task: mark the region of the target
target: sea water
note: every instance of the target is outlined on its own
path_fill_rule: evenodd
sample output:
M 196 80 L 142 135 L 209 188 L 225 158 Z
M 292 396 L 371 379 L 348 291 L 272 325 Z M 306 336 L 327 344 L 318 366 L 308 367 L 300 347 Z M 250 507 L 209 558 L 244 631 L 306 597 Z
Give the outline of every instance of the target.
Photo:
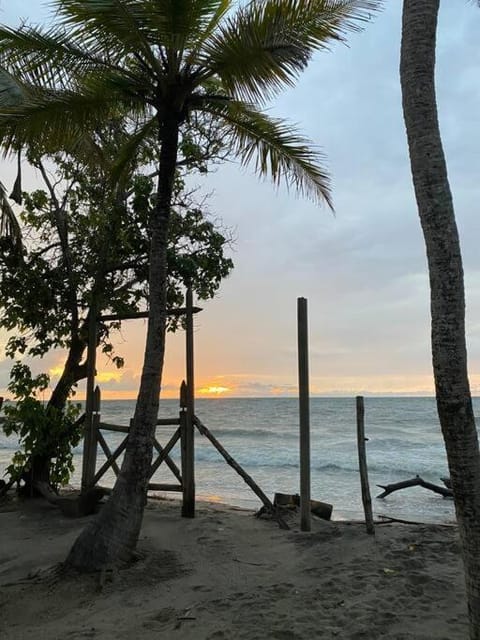
M 409 488 L 392 494 L 384 500 L 374 498 L 382 491 L 377 486 L 409 479 L 418 474 L 425 480 L 441 485 L 440 477 L 448 476 L 446 457 L 438 420 L 434 398 L 383 398 L 365 397 L 365 424 L 369 479 L 375 514 L 431 522 L 454 520 L 453 502 L 422 488 Z M 195 412 L 229 453 L 271 498 L 275 492 L 299 493 L 299 432 L 298 401 L 294 398 L 197 399 Z M 332 503 L 336 519 L 362 517 L 362 508 L 356 437 L 355 399 L 314 397 L 310 401 L 311 445 L 311 498 Z M 260 508 L 261 502 L 206 438 L 195 432 L 195 473 L 196 493 L 199 498 L 250 508 Z M 102 402 L 102 421 L 127 426 L 134 410 L 134 402 L 124 400 Z M 0 476 L 8 464 L 17 443 L 0 433 Z M 178 400 L 161 400 L 159 417 L 178 417 Z M 153 478 L 154 482 L 177 483 L 169 469 L 163 464 Z M 75 471 L 71 483 L 78 487 L 81 476 L 81 446 L 75 449 Z M 111 451 L 122 442 L 124 434 L 103 431 Z M 157 427 L 157 439 L 163 446 L 167 443 L 175 427 Z M 115 479 L 111 469 L 100 483 L 112 486 Z M 178 444 L 172 452 L 172 458 L 179 464 Z M 480 416 L 480 398 L 474 398 L 476 413 Z M 99 449 L 97 468 L 106 460 Z

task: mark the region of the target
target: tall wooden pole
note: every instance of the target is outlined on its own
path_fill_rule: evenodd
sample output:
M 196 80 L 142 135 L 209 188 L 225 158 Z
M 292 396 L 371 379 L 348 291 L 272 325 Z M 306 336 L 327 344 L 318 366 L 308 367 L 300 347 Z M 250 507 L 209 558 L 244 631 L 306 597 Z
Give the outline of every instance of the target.
M 97 439 L 95 430 L 96 426 L 94 418 L 95 404 L 95 385 L 96 363 L 97 333 L 97 329 L 96 306 L 92 304 L 90 311 L 88 326 L 87 370 L 86 395 L 86 404 L 85 411 L 86 415 L 84 437 L 82 473 L 82 480 L 81 485 L 82 491 L 86 490 L 92 486 L 95 474 L 96 451 Z
M 356 396 L 356 403 L 357 425 L 357 439 L 360 475 L 361 485 L 362 499 L 364 510 L 367 534 L 374 534 L 374 524 L 373 519 L 371 498 L 369 484 L 367 462 L 366 455 L 364 419 L 364 400 L 363 396 Z
M 193 314 L 193 296 L 191 286 L 188 286 L 186 293 L 186 400 L 185 433 L 185 459 L 183 483 L 184 483 L 182 514 L 183 517 L 195 518 L 195 489 L 194 466 L 194 337 Z
M 300 491 L 301 531 L 311 531 L 310 492 L 310 426 L 308 348 L 308 316 L 307 299 L 298 297 L 297 304 L 298 353 L 299 404 L 300 438 Z

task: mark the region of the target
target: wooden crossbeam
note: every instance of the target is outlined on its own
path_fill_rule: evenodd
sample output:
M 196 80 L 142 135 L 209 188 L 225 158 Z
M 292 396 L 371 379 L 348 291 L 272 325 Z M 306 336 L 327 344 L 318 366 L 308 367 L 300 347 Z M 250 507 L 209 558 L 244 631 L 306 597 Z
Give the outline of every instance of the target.
M 179 485 L 163 483 L 159 484 L 155 483 L 149 483 L 148 485 L 148 489 L 154 491 L 182 492 L 183 488 L 182 485 Z
M 113 469 L 117 477 L 119 476 L 120 470 L 117 464 L 115 459 L 112 458 L 112 453 L 99 429 L 97 432 L 98 443 L 99 442 L 103 450 L 106 457 L 107 461 L 111 461 L 111 465 L 110 465 Z
M 130 427 L 128 426 L 113 424 L 114 423 L 99 422 L 99 429 L 107 431 L 111 431 L 125 433 L 129 433 Z M 172 426 L 179 425 L 181 419 L 177 418 L 163 418 L 157 420 L 156 425 L 159 426 Z
M 112 455 L 110 460 L 107 460 L 102 466 L 96 474 L 94 478 L 93 484 L 96 484 L 99 480 L 105 473 L 115 460 L 122 454 L 126 447 L 127 443 L 127 436 Z
M 180 471 L 174 461 L 170 458 L 169 454 L 180 437 L 180 428 L 178 428 L 164 448 L 159 444 L 155 437 L 154 442 L 154 446 L 159 455 L 155 462 L 151 468 L 150 477 L 152 477 L 155 472 L 164 461 L 165 461 L 167 465 L 180 483 L 182 483 L 182 477 Z
M 124 433 L 128 433 L 130 428 L 130 427 L 122 425 L 117 425 L 108 423 L 100 422 L 99 425 L 99 429 L 107 431 L 111 431 Z
M 97 320 L 108 321 L 126 320 L 148 318 L 149 316 L 148 310 L 143 312 L 137 312 L 121 314 L 106 314 L 97 316 Z M 177 316 L 186 315 L 188 311 L 186 307 L 185 308 L 169 309 L 166 310 L 166 315 L 171 316 Z M 202 308 L 196 307 L 192 307 L 192 313 L 196 314 L 202 311 Z

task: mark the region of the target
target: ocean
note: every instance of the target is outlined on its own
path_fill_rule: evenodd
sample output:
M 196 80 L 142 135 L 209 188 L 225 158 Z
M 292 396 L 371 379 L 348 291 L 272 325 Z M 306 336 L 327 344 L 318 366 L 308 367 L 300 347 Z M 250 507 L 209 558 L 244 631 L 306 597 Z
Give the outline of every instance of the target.
M 399 491 L 382 500 L 374 498 L 382 491 L 375 485 L 393 483 L 419 475 L 428 481 L 441 485 L 440 476 L 448 476 L 446 457 L 438 420 L 434 398 L 405 397 L 385 398 L 365 397 L 365 424 L 369 478 L 375 514 L 427 522 L 439 522 L 455 519 L 453 502 L 420 487 Z M 299 493 L 299 473 L 298 400 L 294 398 L 197 399 L 195 412 L 236 461 L 240 463 L 267 495 L 273 498 L 274 492 Z M 333 504 L 333 519 L 360 518 L 363 514 L 357 456 L 355 398 L 314 398 L 310 399 L 311 443 L 311 498 Z M 196 432 L 195 438 L 196 476 L 196 492 L 198 498 L 256 509 L 262 505 L 244 482 L 224 460 L 207 439 Z M 134 401 L 103 401 L 101 421 L 127 426 L 133 413 Z M 3 473 L 17 444 L 0 433 L 0 477 Z M 178 415 L 178 400 L 161 400 L 160 417 L 174 417 Z M 174 475 L 162 464 L 152 481 L 175 483 Z M 79 487 L 81 471 L 81 446 L 75 450 L 75 471 L 71 483 Z M 122 441 L 123 433 L 103 432 L 112 450 Z M 157 436 L 160 443 L 166 444 L 175 427 L 158 427 Z M 102 484 L 112 485 L 115 477 L 111 473 L 102 479 Z M 474 398 L 475 413 L 480 416 L 480 398 Z M 179 463 L 178 444 L 171 457 Z M 99 451 L 97 468 L 105 460 Z

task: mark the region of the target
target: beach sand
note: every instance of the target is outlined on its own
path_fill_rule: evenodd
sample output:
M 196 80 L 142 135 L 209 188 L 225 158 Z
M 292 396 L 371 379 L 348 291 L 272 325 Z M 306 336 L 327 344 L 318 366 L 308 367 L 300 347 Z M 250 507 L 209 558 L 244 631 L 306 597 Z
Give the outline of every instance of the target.
M 255 518 L 251 512 L 214 504 L 198 504 L 196 519 L 180 518 L 180 505 L 173 501 L 149 501 L 138 546 L 139 560 L 114 574 L 60 577 L 48 568 L 62 561 L 87 518 L 72 520 L 61 515 L 57 508 L 40 500 L 27 503 L 10 502 L 0 510 L 0 638 L 4 640 L 129 639 L 216 640 L 297 640 L 326 639 L 465 640 L 467 633 L 464 587 L 457 532 L 455 526 L 386 524 L 377 527 L 375 537 L 366 534 L 363 524 L 313 520 L 312 533 L 301 533 L 297 516 L 290 516 L 291 531 L 280 530 L 275 521 Z

